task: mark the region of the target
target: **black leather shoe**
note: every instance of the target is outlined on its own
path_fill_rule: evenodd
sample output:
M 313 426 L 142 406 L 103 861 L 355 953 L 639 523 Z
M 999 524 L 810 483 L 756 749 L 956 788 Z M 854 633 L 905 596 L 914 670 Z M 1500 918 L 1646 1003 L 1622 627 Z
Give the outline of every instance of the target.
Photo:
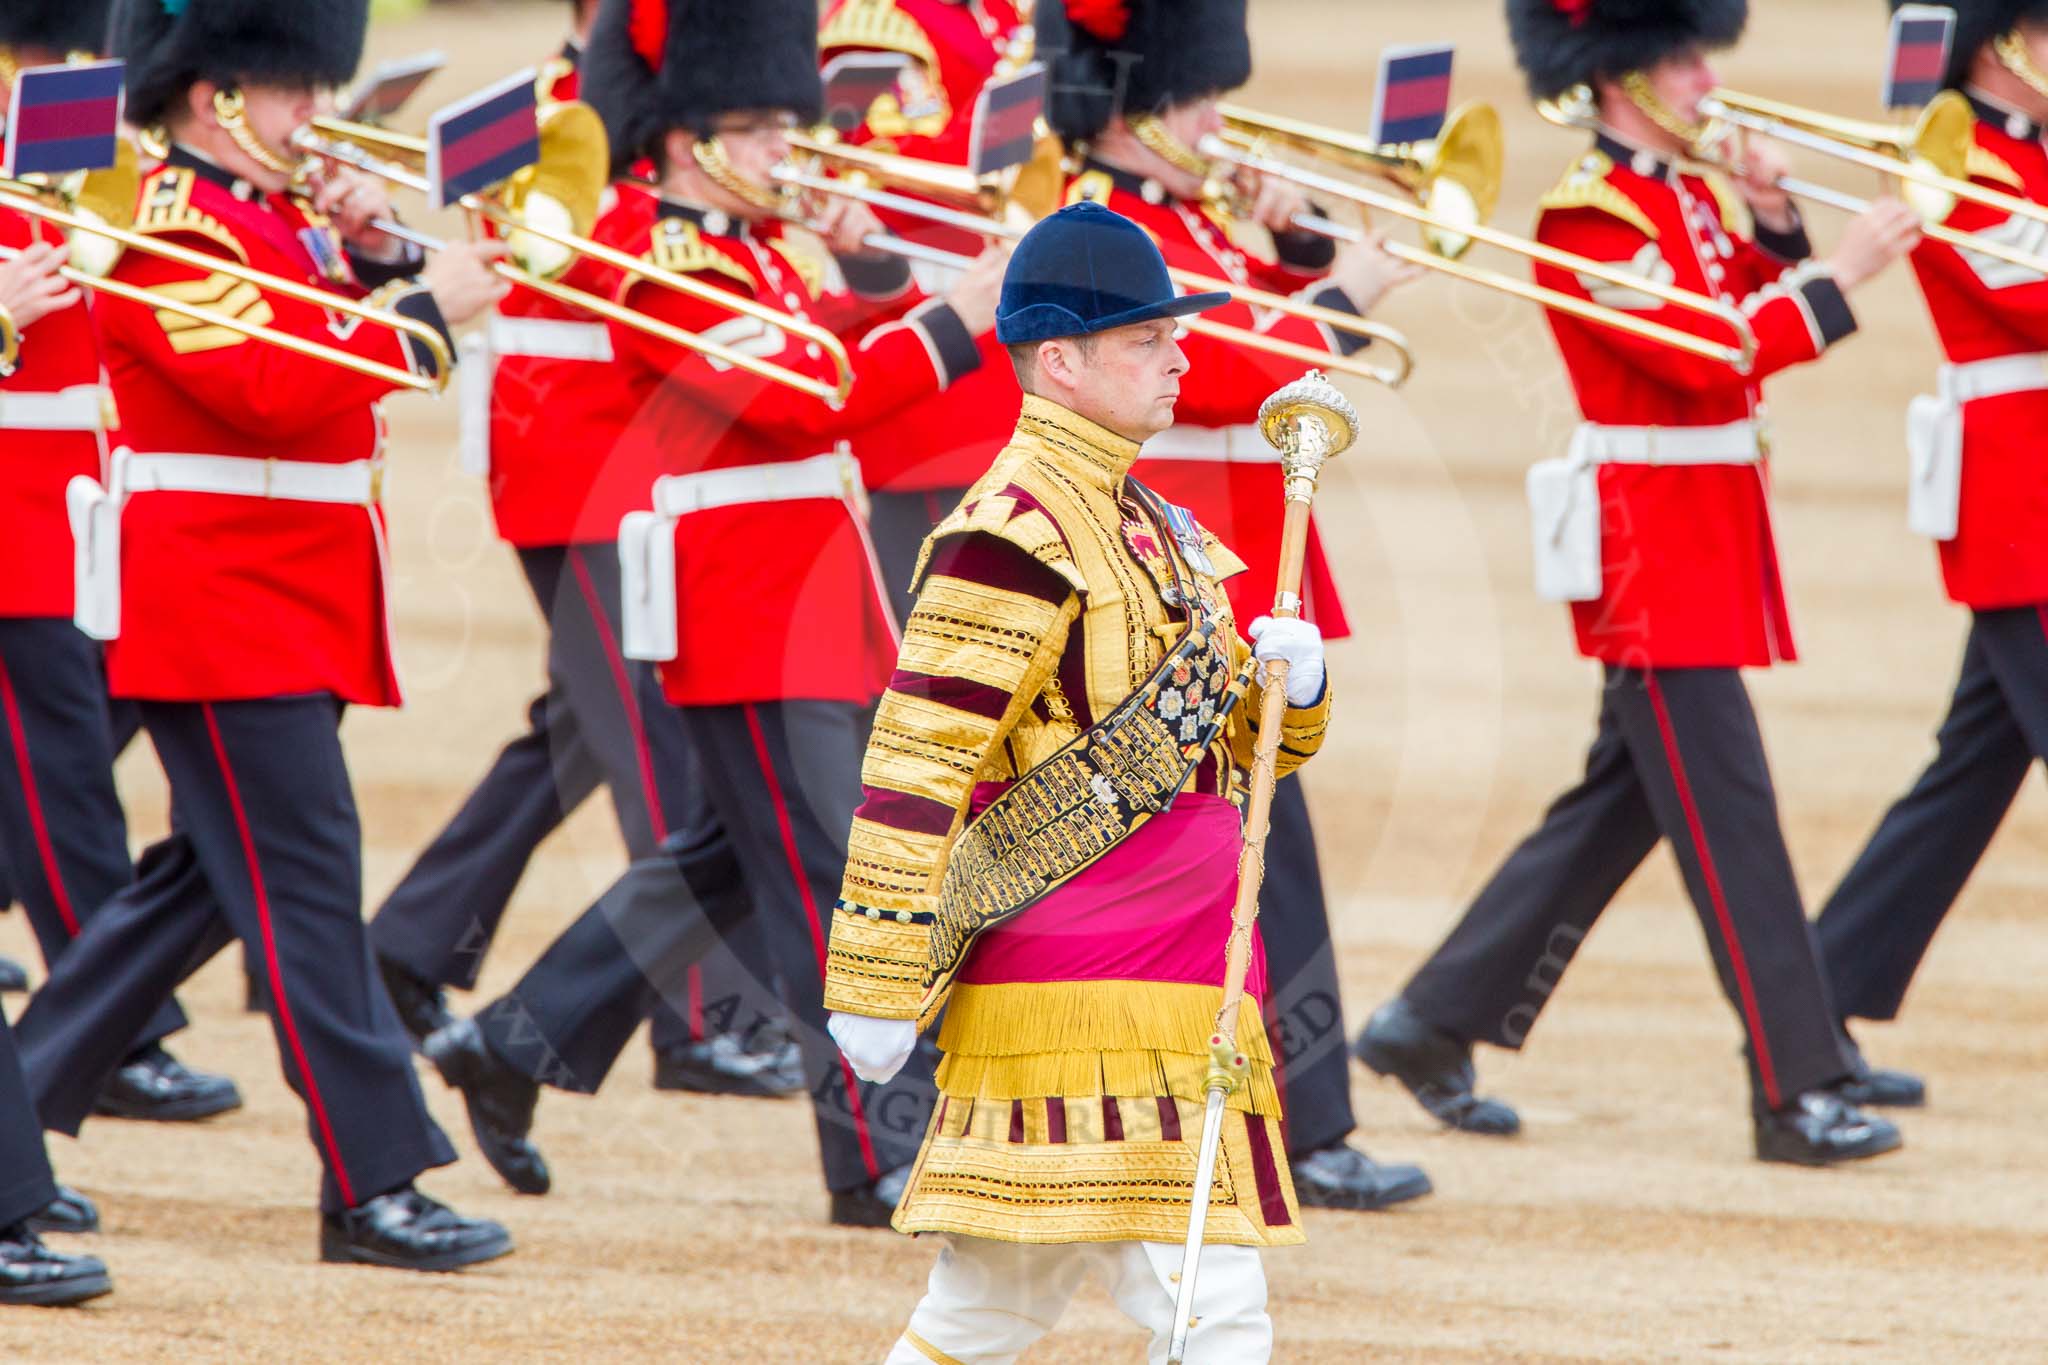
M 1432 1182 L 1421 1168 L 1411 1165 L 1380 1165 L 1360 1150 L 1340 1141 L 1313 1153 L 1289 1159 L 1297 1198 L 1301 1206 L 1360 1211 L 1377 1210 L 1433 1193 Z
M 37 1233 L 86 1234 L 99 1231 L 100 1215 L 94 1203 L 80 1192 L 60 1184 L 56 1198 L 25 1220 L 28 1226 Z
M 110 1293 L 112 1286 L 106 1267 L 99 1258 L 87 1255 L 67 1255 L 48 1248 L 25 1222 L 0 1231 L 0 1305 L 69 1306 Z
M 1824 1166 L 1876 1156 L 1900 1148 L 1903 1139 L 1897 1127 L 1883 1118 L 1865 1114 L 1833 1090 L 1816 1090 L 1806 1092 L 1775 1112 L 1759 1112 L 1755 1117 L 1755 1150 L 1758 1160 L 1812 1166 Z
M 1849 1079 L 1835 1087 L 1836 1093 L 1851 1104 L 1857 1106 L 1919 1108 L 1926 1104 L 1926 1088 L 1923 1080 L 1912 1073 L 1870 1066 L 1858 1046 L 1844 1029 L 1842 1037 L 1853 1068 Z
M 886 1173 L 870 1184 L 848 1191 L 834 1191 L 831 1196 L 830 1222 L 837 1226 L 872 1228 L 888 1228 L 907 1186 L 911 1167 L 906 1165 Z
M 462 1092 L 473 1134 L 485 1159 L 514 1190 L 522 1194 L 543 1195 L 550 1191 L 551 1177 L 545 1159 L 528 1138 L 539 1093 L 539 1085 L 504 1062 L 491 1049 L 473 1020 L 460 1019 L 432 1034 L 421 1044 L 421 1052 L 432 1062 L 446 1083 Z
M 800 1051 L 793 1040 L 779 1037 L 760 1050 L 749 1050 L 736 1035 L 716 1034 L 702 1040 L 670 1047 L 657 1053 L 653 1085 L 659 1090 L 766 1098 L 786 1097 L 804 1091 Z
M 11 958 L 0 956 L 0 993 L 26 993 L 30 987 L 30 979 L 27 969 L 20 963 Z
M 494 1221 L 464 1217 L 409 1185 L 335 1214 L 322 1215 L 320 1253 L 323 1262 L 365 1264 L 428 1272 L 451 1271 L 504 1256 L 514 1249 L 508 1230 Z
M 1398 1079 L 1430 1115 L 1454 1129 L 1484 1135 L 1509 1136 L 1519 1132 L 1520 1120 L 1515 1111 L 1504 1103 L 1475 1095 L 1476 1074 L 1468 1045 L 1424 1020 L 1399 996 L 1375 1011 L 1353 1045 L 1353 1054 L 1374 1074 Z
M 444 989 L 417 976 L 408 968 L 391 959 L 379 956 L 377 960 L 378 969 L 403 1025 L 417 1047 L 435 1032 L 455 1022 L 455 1017 L 448 1007 Z
M 159 1045 L 151 1045 L 125 1062 L 103 1088 L 95 1103 L 95 1113 L 105 1116 L 161 1122 L 191 1122 L 241 1108 L 243 1101 L 235 1082 L 224 1076 L 190 1070 Z

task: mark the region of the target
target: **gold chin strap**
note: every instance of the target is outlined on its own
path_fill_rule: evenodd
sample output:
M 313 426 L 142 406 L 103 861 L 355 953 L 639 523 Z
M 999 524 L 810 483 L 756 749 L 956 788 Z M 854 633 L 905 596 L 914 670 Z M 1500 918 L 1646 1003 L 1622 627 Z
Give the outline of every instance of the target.
M 1127 116 L 1126 125 L 1141 144 L 1184 173 L 1202 178 L 1201 198 L 1205 205 L 1230 218 L 1246 217 L 1250 211 L 1249 202 L 1215 164 L 1204 158 L 1170 131 L 1155 114 Z
M 1156 115 L 1144 114 L 1129 117 L 1126 124 L 1140 143 L 1178 169 L 1189 174 L 1206 178 L 1212 171 L 1211 164 L 1169 131 Z
M 0 81 L 10 86 L 14 83 L 20 68 L 12 48 L 0 44 Z
M 1690 122 L 1682 118 L 1658 97 L 1645 74 L 1639 71 L 1623 75 L 1620 83 L 1633 104 L 1660 129 L 1680 139 L 1689 147 L 1697 145 L 1708 130 L 1705 122 Z
M 771 212 L 780 211 L 784 206 L 783 197 L 777 192 L 757 185 L 740 176 L 732 166 L 719 139 L 713 137 L 692 142 L 692 155 L 699 170 L 716 185 L 744 203 Z
M 213 107 L 218 122 L 240 149 L 260 166 L 275 173 L 289 176 L 296 171 L 296 163 L 285 159 L 265 144 L 247 124 L 243 97 L 240 91 L 217 90 L 213 97 Z
M 2004 66 L 2040 96 L 2048 99 L 2048 77 L 2034 61 L 2018 32 L 2014 31 L 2000 36 L 1993 43 L 1994 53 Z

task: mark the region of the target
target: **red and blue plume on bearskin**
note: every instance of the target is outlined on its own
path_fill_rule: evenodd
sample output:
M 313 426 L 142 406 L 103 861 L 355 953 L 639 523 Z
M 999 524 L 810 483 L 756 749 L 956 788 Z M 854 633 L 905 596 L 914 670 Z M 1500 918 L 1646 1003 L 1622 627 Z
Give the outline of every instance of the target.
M 1647 68 L 1675 53 L 1691 47 L 1720 48 L 1738 41 L 1748 18 L 1748 0 L 1506 0 L 1511 42 L 1533 97 L 1551 99 L 1574 86 Z

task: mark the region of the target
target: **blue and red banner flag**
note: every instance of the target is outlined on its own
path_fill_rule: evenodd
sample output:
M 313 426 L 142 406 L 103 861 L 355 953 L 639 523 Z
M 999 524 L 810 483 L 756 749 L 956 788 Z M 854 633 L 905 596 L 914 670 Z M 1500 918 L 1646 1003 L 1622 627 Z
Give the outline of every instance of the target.
M 1941 6 L 1906 4 L 1894 13 L 1890 34 L 1890 46 L 1882 101 L 1886 109 L 1917 108 L 1928 104 L 1943 87 L 1956 25 L 1955 11 Z
M 1384 145 L 1434 140 L 1445 124 L 1450 99 L 1454 46 L 1447 44 L 1393 47 L 1383 51 L 1372 120 L 1372 139 Z
M 432 186 L 432 204 L 437 209 L 458 203 L 463 197 L 491 189 L 539 159 L 540 149 L 535 71 L 528 68 L 463 101 L 436 112 L 429 124 L 427 176 Z
M 57 175 L 115 165 L 123 104 L 124 61 L 113 60 L 74 65 L 60 65 L 23 69 L 16 77 L 8 110 L 6 152 L 0 173 L 10 178 L 34 174 Z

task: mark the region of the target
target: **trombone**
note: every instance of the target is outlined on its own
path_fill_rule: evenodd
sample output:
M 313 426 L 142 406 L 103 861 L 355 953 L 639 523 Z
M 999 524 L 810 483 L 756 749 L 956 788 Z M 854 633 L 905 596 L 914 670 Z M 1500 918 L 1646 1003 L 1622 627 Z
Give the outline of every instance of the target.
M 1001 195 L 962 168 L 800 138 L 792 143 L 818 159 L 840 163 L 862 176 L 869 176 L 934 196 L 972 203 L 980 212 L 965 212 L 846 179 L 831 178 L 791 168 L 776 171 L 776 181 L 786 189 L 840 195 L 883 209 L 992 239 L 1016 241 L 1028 230 L 1024 225 L 995 218 L 990 210 L 1001 207 Z M 1316 322 L 1349 335 L 1383 343 L 1392 351 L 1393 361 L 1385 366 L 1339 355 L 1246 328 L 1197 317 L 1179 319 L 1193 333 L 1398 388 L 1413 370 L 1413 358 L 1406 339 L 1395 329 L 1349 313 L 1171 266 L 1168 272 L 1177 285 L 1192 292 L 1224 291 L 1251 306 Z M 864 242 L 869 248 L 958 267 L 968 264 L 968 258 L 884 234 L 871 234 Z
M 1200 151 L 1216 160 L 1289 181 L 1303 188 L 1421 224 L 1432 251 L 1392 242 L 1385 249 L 1397 259 L 1747 373 L 1753 366 L 1758 344 L 1748 319 L 1738 308 L 1717 298 L 1644 278 L 1625 269 L 1485 226 L 1483 220 L 1497 202 L 1502 161 L 1498 118 L 1489 107 L 1468 105 L 1455 113 L 1436 142 L 1385 147 L 1333 130 L 1230 107 L 1225 112 L 1227 136 L 1205 138 Z M 1725 324 L 1737 340 L 1734 344 L 1719 342 L 1557 289 L 1458 260 L 1472 243 L 1480 243 L 1582 276 L 1620 285 Z M 1267 156 L 1261 146 L 1268 138 L 1393 180 L 1421 200 L 1419 205 Z M 1360 231 L 1310 213 L 1295 217 L 1296 226 L 1344 241 L 1363 240 Z
M 528 258 L 529 268 L 494 262 L 494 273 L 523 288 L 841 408 L 852 390 L 853 368 L 843 340 L 830 330 L 749 298 L 673 271 L 591 239 L 607 158 L 604 129 L 589 106 L 568 101 L 542 111 L 542 159 L 508 181 L 503 200 L 471 194 L 460 199 L 460 207 L 506 230 L 515 250 Z M 684 295 L 777 327 L 818 346 L 834 365 L 836 378 L 829 382 L 739 350 L 552 278 L 581 255 Z M 426 140 L 338 119 L 318 117 L 293 142 L 310 157 L 337 162 L 417 192 L 430 193 L 433 187 L 413 163 L 425 163 Z M 380 222 L 374 226 L 430 251 L 445 243 L 394 223 Z M 562 205 L 567 223 L 551 227 L 535 220 L 548 202 Z M 555 249 L 553 270 L 533 269 L 534 241 Z
M 1985 255 L 2041 274 L 2048 274 L 2048 257 L 1947 227 L 1942 221 L 1961 198 L 2048 223 L 2048 208 L 1977 186 L 1966 178 L 1974 115 L 1963 96 L 1948 90 L 1931 102 L 1914 125 L 1865 124 L 1721 89 L 1700 102 L 1699 112 L 1709 125 L 1692 152 L 1709 169 L 1732 171 L 1740 169 L 1722 150 L 1729 128 L 1751 132 L 1871 169 L 1900 180 L 1907 200 L 1923 219 L 1922 235 L 1963 251 Z M 1552 123 L 1583 128 L 1597 125 L 1597 112 L 1589 89 L 1576 87 L 1556 100 L 1539 103 L 1539 112 Z M 1870 200 L 1801 178 L 1784 175 L 1776 186 L 1797 197 L 1853 214 L 1867 210 Z
M 1907 198 L 1931 223 L 1945 219 L 1958 198 L 2048 222 L 2048 209 L 2027 200 L 1977 187 L 1969 178 L 1968 166 L 1975 116 L 1966 98 L 1954 89 L 1940 92 L 1910 125 L 1839 118 L 1785 103 L 1724 89 L 1715 91 L 1701 106 L 1701 116 L 1900 178 Z
M 152 238 L 81 213 L 55 207 L 34 196 L 38 187 L 0 182 L 0 205 L 76 233 L 90 234 L 132 250 L 211 273 L 223 274 L 265 291 L 371 322 L 421 344 L 435 360 L 434 374 L 423 375 L 269 327 L 169 297 L 157 291 L 104 278 L 70 265 L 60 267 L 59 274 L 70 282 L 108 296 L 179 315 L 400 387 L 427 393 L 442 393 L 452 372 L 453 359 L 439 331 L 428 324 L 350 298 L 173 243 Z

